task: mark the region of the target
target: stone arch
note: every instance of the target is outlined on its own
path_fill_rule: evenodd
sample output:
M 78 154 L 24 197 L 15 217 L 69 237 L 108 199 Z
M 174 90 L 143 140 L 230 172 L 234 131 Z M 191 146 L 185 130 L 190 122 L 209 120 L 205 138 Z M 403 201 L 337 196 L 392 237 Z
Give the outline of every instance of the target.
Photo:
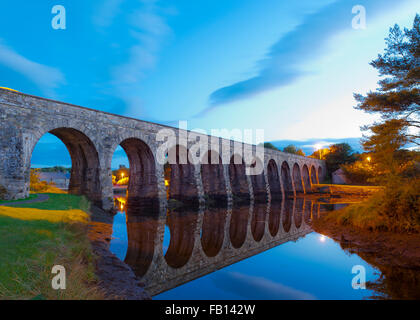
M 291 173 L 288 163 L 285 160 L 282 164 L 281 169 L 281 177 L 285 195 L 289 195 L 294 194 Z
M 128 196 L 128 202 L 134 206 L 139 206 L 147 208 L 158 208 L 159 205 L 155 158 L 152 151 L 145 142 L 137 138 L 128 138 L 119 143 L 127 155 L 129 161 L 130 175 L 129 173 Z
M 253 239 L 257 242 L 261 241 L 264 235 L 265 231 L 265 224 L 267 205 L 262 203 L 256 203 L 253 209 L 253 214 L 251 222 L 251 228 Z
M 318 184 L 322 182 L 323 180 L 323 170 L 321 166 L 318 168 L 317 175 L 317 182 Z
M 193 252 L 195 239 L 195 233 L 197 222 L 197 215 L 196 211 L 174 210 L 167 215 L 167 223 L 170 233 L 170 240 L 168 249 L 165 255 L 165 259 L 168 265 L 173 268 L 180 268 L 187 264 Z
M 244 203 L 248 204 L 250 201 L 249 187 L 248 182 L 246 176 L 246 169 L 245 164 L 241 156 L 236 154 L 231 157 L 229 167 L 229 174 L 231 189 L 232 190 L 233 202 L 236 204 L 240 204 Z
M 201 176 L 205 197 L 209 199 L 215 205 L 221 206 L 225 206 L 227 204 L 227 200 L 226 183 L 224 175 L 224 168 L 220 156 L 217 151 L 212 150 L 208 150 L 204 156 L 201 166 Z
M 230 241 L 233 247 L 237 249 L 241 248 L 244 243 L 246 239 L 247 231 L 248 227 L 249 207 L 245 206 L 240 207 L 233 207 L 232 210 L 230 223 L 229 227 L 229 231 Z
M 100 180 L 100 162 L 98 152 L 96 147 L 89 137 L 83 132 L 73 128 L 65 127 L 59 127 L 47 131 L 60 139 L 64 144 L 69 152 L 72 162 L 72 166 L 69 187 L 69 193 L 80 195 L 84 195 L 96 205 L 102 206 L 102 188 Z M 30 149 L 30 156 L 35 148 L 36 143 L 43 135 L 42 133 L 34 139 L 34 143 Z M 30 165 L 30 161 L 28 161 L 27 178 L 29 182 Z
M 318 184 L 318 180 L 317 173 L 316 169 L 314 165 L 312 165 L 310 170 L 311 184 Z
M 270 188 L 271 199 L 274 200 L 278 200 L 282 198 L 281 184 L 280 181 L 277 164 L 276 164 L 275 160 L 271 159 L 268 163 L 267 168 L 267 175 L 268 181 Z
M 254 200 L 255 202 L 266 203 L 268 199 L 267 198 L 267 189 L 265 177 L 264 170 L 261 170 L 262 172 L 258 174 L 251 175 L 251 179 L 253 190 Z M 255 158 L 251 166 L 251 171 L 252 169 L 253 168 L 264 168 L 262 161 L 258 158 Z
M 195 176 L 195 169 L 193 164 L 189 160 L 189 151 L 184 147 L 176 144 L 169 152 L 169 154 L 173 153 L 173 160 L 169 161 L 168 167 L 169 169 L 168 194 L 169 199 L 173 199 L 180 202 L 185 205 L 198 208 L 198 194 Z
M 301 172 L 299 166 L 296 162 L 293 167 L 293 179 L 296 192 L 297 194 L 298 192 L 302 193 L 304 192 L 303 179 L 302 181 Z
M 227 213 L 225 209 L 219 209 L 207 209 L 204 214 L 203 221 L 201 236 L 201 242 L 204 253 L 209 257 L 215 257 L 220 251 L 222 247 L 224 239 L 224 230 L 226 221 Z
M 302 174 L 303 182 L 305 193 L 310 193 L 312 189 L 311 186 L 310 176 L 308 167 L 305 163 L 302 168 Z

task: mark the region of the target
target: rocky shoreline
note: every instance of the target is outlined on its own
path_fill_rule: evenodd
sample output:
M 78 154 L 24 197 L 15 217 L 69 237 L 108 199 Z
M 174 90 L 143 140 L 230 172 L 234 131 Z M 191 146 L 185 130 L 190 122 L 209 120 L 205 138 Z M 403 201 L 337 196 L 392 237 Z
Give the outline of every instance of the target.
M 94 207 L 91 210 L 92 216 L 89 231 L 89 236 L 92 246 L 93 252 L 98 258 L 96 262 L 96 274 L 99 279 L 99 286 L 104 292 L 108 300 L 151 300 L 151 296 L 144 290 L 144 284 L 138 278 L 130 267 L 114 255 L 109 249 L 112 232 L 112 226 L 113 218 L 107 213 L 98 208 Z
M 314 221 L 312 226 L 315 231 L 331 238 L 340 244 L 341 248 L 352 254 L 356 254 L 381 272 L 380 277 L 376 280 L 367 284 L 368 288 L 373 290 L 375 293 L 372 299 L 400 299 L 407 300 L 420 299 L 420 234 L 399 234 L 391 232 L 371 232 L 357 229 L 354 227 L 337 225 L 321 218 Z
M 420 271 L 420 234 L 414 233 L 410 234 L 408 233 L 400 234 L 391 232 L 373 231 L 358 230 L 357 228 L 348 226 L 342 226 L 334 224 L 321 218 L 314 221 L 312 226 L 315 231 L 331 238 L 340 243 L 342 248 L 360 255 L 375 257 L 370 260 L 373 265 L 386 265 L 391 267 L 418 268 Z

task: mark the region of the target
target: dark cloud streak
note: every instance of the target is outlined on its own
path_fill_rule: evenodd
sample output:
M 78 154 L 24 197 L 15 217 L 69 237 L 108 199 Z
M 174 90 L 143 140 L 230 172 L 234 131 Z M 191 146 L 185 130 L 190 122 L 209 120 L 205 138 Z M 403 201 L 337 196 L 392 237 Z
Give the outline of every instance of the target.
M 209 96 L 209 106 L 199 114 L 203 115 L 220 105 L 246 98 L 273 88 L 289 85 L 308 73 L 302 71 L 302 64 L 321 56 L 328 48 L 327 44 L 333 35 L 346 30 L 351 30 L 353 17 L 352 8 L 356 5 L 362 5 L 366 8 L 367 22 L 373 17 L 393 5 L 397 6 L 396 2 L 391 0 L 360 0 L 356 2 L 352 0 L 342 0 L 333 3 L 312 14 L 307 15 L 299 26 L 285 35 L 270 48 L 265 58 L 258 63 L 259 71 L 257 76 L 216 90 Z M 404 0 L 397 2 L 400 6 Z M 359 29 L 354 32 L 361 32 Z

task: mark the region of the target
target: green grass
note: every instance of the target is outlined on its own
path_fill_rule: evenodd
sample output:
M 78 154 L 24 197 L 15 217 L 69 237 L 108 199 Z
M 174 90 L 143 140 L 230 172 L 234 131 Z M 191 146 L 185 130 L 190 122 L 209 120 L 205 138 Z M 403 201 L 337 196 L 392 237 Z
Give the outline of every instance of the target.
M 39 196 L 35 194 L 31 194 L 28 198 L 16 200 L 0 200 L 0 204 L 7 203 L 12 203 L 30 200 L 35 199 Z
M 94 259 L 86 233 L 85 226 L 52 223 L 45 221 L 26 221 L 0 216 L 0 299 L 80 299 L 99 298 L 103 296 L 95 289 Z M 51 288 L 52 275 L 51 270 L 54 265 L 63 265 L 66 269 L 67 283 L 67 289 L 56 291 Z
M 74 195 L 68 194 L 58 194 L 48 193 L 49 198 L 46 202 L 30 203 L 26 204 L 22 203 L 23 204 L 17 203 L 10 206 L 22 208 L 32 208 L 44 210 L 62 210 L 79 209 L 88 212 L 90 206 L 88 201 L 85 197 L 81 196 Z
M 44 220 L 22 220 L 0 215 L 0 299 L 103 299 L 105 295 L 98 289 L 94 271 L 95 259 L 92 253 L 86 224 L 76 223 L 55 223 Z M 89 213 L 89 201 L 84 197 L 65 194 L 48 194 L 50 198 L 47 202 L 25 204 L 15 203 L 12 207 L 23 208 L 35 208 L 43 210 L 60 210 L 79 209 Z M 57 290 L 51 289 L 51 282 L 54 275 L 50 273 L 54 265 L 61 265 L 65 267 L 67 279 L 67 290 Z

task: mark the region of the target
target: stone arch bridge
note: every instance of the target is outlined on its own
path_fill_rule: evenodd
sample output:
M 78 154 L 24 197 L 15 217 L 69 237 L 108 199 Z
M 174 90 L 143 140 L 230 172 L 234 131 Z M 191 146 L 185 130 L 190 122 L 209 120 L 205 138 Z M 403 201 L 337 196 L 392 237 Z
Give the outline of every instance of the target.
M 86 108 L 11 91 L 0 89 L 0 199 L 17 199 L 27 197 L 29 192 L 30 169 L 32 152 L 39 139 L 46 133 L 51 133 L 60 139 L 66 146 L 71 156 L 72 164 L 69 192 L 75 194 L 86 195 L 92 202 L 106 210 L 111 210 L 113 206 L 113 192 L 111 163 L 114 152 L 119 145 L 126 151 L 129 160 L 130 170 L 129 195 L 162 208 L 167 207 L 167 197 L 193 203 L 201 203 L 209 198 L 231 202 L 240 199 L 262 201 L 271 198 L 282 197 L 288 194 L 310 193 L 313 185 L 322 180 L 326 171 L 324 161 L 285 153 L 265 148 L 264 159 L 256 159 L 264 165 L 264 171 L 258 175 L 246 175 L 244 162 L 235 152 L 238 143 L 231 140 L 213 137 L 210 139 L 229 151 L 230 162 L 206 164 L 178 163 L 171 164 L 169 191 L 165 185 L 165 166 L 155 159 L 162 142 L 157 141 L 158 132 L 166 128 L 172 129 L 178 137 L 183 130 Z M 250 148 L 255 151 L 256 146 L 240 143 L 241 148 Z M 217 159 L 217 155 L 209 148 L 208 157 Z

